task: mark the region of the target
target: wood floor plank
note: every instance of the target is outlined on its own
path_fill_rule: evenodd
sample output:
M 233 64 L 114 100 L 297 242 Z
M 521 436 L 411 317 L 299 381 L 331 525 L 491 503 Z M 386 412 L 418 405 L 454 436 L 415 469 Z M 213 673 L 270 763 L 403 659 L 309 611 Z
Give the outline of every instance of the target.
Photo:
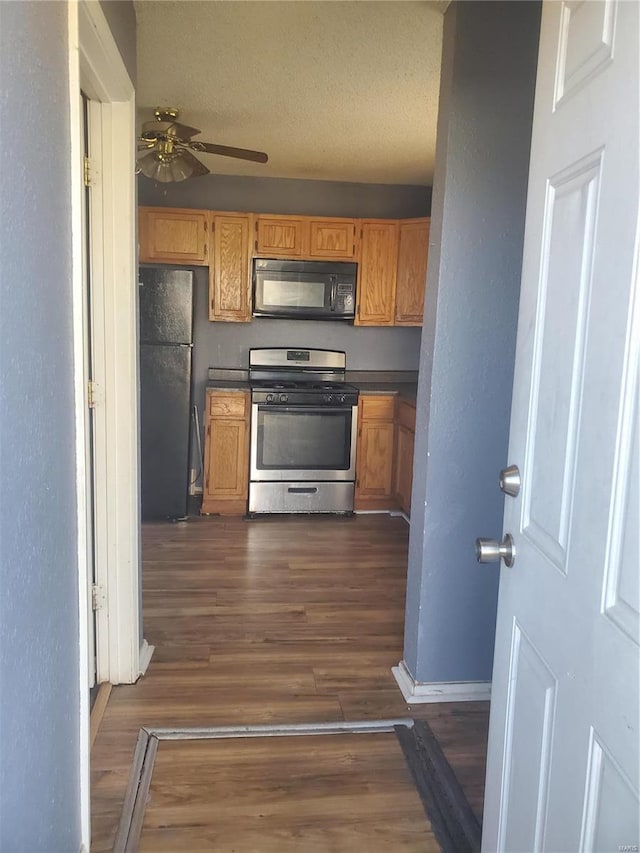
M 158 753 L 143 826 L 140 849 L 167 849 L 180 838 L 192 848 L 198 844 L 215 844 L 215 850 L 245 850 L 310 849 L 343 851 L 380 849 L 378 832 L 386 825 L 385 835 L 392 843 L 389 849 L 400 851 L 439 850 L 393 733 L 283 738 L 242 739 L 199 743 L 163 742 Z M 208 835 L 202 836 L 202 827 L 208 827 Z
M 481 817 L 488 713 L 488 703 L 407 706 L 393 679 L 390 668 L 402 658 L 408 527 L 402 519 L 385 516 L 327 517 L 273 517 L 250 521 L 240 518 L 202 518 L 183 523 L 142 526 L 144 636 L 156 649 L 147 673 L 136 685 L 114 687 L 92 750 L 92 852 L 111 850 L 140 726 L 203 726 L 355 720 L 414 716 L 427 718 L 477 813 Z M 432 838 L 425 844 L 424 819 L 392 812 L 402 798 L 378 796 L 369 800 L 367 820 L 354 804 L 350 824 L 338 815 L 321 821 L 331 803 L 348 814 L 350 799 L 369 787 L 363 777 L 351 776 L 351 788 L 337 769 L 324 769 L 317 779 L 322 806 L 313 811 L 313 796 L 301 801 L 299 814 L 306 814 L 307 822 L 273 811 L 270 839 L 264 840 L 265 817 L 251 817 L 240 846 L 230 826 L 213 829 L 205 820 L 208 780 L 201 741 L 183 752 L 180 785 L 157 781 L 157 796 L 162 797 L 164 817 L 150 815 L 141 849 L 159 851 L 310 851 L 437 850 Z M 231 791 L 249 773 L 248 765 L 225 748 L 218 748 L 216 795 L 222 803 L 225 777 Z M 197 821 L 173 828 L 166 816 L 179 813 L 186 797 L 194 797 L 203 805 Z M 284 774 L 279 785 L 291 794 L 297 777 Z M 338 768 L 356 770 L 356 761 L 345 756 Z M 381 780 L 393 772 L 388 762 L 376 770 Z M 156 761 L 170 760 L 163 741 Z M 216 813 L 216 801 L 209 804 L 209 814 Z M 377 747 L 372 748 L 371 762 L 377 760 Z M 232 811 L 243 807 L 227 802 Z M 253 780 L 257 799 L 259 780 Z

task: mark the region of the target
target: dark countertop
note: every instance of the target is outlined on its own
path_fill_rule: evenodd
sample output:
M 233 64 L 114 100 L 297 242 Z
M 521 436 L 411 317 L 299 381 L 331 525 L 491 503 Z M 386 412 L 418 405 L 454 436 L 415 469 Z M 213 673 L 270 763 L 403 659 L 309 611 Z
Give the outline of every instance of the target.
M 416 405 L 417 383 L 417 373 L 402 371 L 347 371 L 346 380 L 357 387 L 362 394 L 369 395 L 380 394 L 398 395 L 410 403 Z M 246 391 L 250 389 L 246 371 L 231 369 L 210 369 L 210 377 L 206 385 L 207 390 L 211 389 L 237 391 Z
M 415 406 L 416 402 L 417 386 L 411 383 L 358 382 L 356 386 L 362 395 L 398 395 L 411 404 Z M 249 391 L 250 387 L 249 383 L 238 380 L 210 380 L 205 387 L 209 390 Z
M 415 406 L 417 394 L 417 383 L 393 383 L 375 382 L 361 382 L 355 383 L 363 395 L 398 395 L 408 402 Z
M 217 379 L 215 380 L 209 380 L 206 385 L 206 390 L 225 390 L 246 391 L 250 390 L 250 386 L 247 381 L 239 380 L 231 380 Z

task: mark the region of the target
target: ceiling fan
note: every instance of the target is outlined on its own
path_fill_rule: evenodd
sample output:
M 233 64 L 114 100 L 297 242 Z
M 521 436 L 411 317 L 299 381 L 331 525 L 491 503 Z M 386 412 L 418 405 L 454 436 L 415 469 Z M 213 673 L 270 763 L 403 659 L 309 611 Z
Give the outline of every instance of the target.
M 265 164 L 269 160 L 266 153 L 193 140 L 191 139 L 202 131 L 177 122 L 178 110 L 171 108 L 155 108 L 155 120 L 144 123 L 138 141 L 138 153 L 137 163 L 140 170 L 145 176 L 161 182 L 174 182 L 207 174 L 211 171 L 191 153 L 193 151 L 231 157 Z

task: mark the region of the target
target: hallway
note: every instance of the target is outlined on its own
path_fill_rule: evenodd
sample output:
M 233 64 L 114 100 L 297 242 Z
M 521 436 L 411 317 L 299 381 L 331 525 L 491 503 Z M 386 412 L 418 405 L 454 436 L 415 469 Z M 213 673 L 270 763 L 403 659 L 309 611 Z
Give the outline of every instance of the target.
M 481 819 L 488 712 L 488 703 L 455 703 L 407 706 L 390 672 L 402 657 L 408 527 L 402 519 L 381 515 L 363 515 L 352 518 L 320 517 L 274 517 L 250 521 L 217 517 L 193 519 L 187 523 L 147 525 L 143 528 L 144 635 L 156 648 L 147 674 L 135 685 L 114 687 L 92 753 L 92 851 L 112 849 L 138 731 L 141 726 L 205 726 L 310 722 L 411 717 L 428 719 L 476 814 Z M 185 797 L 184 783 L 176 798 Z

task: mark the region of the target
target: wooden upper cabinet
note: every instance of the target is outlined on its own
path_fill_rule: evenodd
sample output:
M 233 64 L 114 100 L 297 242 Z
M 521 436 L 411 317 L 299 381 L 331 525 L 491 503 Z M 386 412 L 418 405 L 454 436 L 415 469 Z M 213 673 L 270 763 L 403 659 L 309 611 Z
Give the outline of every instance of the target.
M 395 325 L 406 326 L 421 326 L 423 321 L 424 301 L 429 243 L 430 218 L 417 219 L 401 221 L 399 225 L 399 236 L 396 289 Z
M 257 215 L 256 220 L 256 228 L 255 255 L 273 258 L 303 258 L 306 250 L 306 221 L 304 217 L 286 217 Z
M 350 261 L 357 261 L 357 220 L 341 218 L 294 216 L 256 215 L 256 237 L 254 251 L 255 256 L 275 258 Z
M 209 319 L 213 321 L 220 320 L 224 321 L 249 322 L 252 314 L 251 303 L 251 236 L 252 216 L 248 214 L 233 214 L 212 212 L 210 222 L 211 244 L 211 256 L 209 268 Z
M 205 211 L 182 209 L 140 207 L 139 212 L 139 261 L 144 262 L 186 263 L 190 265 L 208 265 L 208 223 L 209 213 Z
M 309 246 L 308 257 L 312 259 L 327 259 L 334 260 L 355 261 L 357 257 L 357 221 L 352 219 L 338 219 L 310 218 L 308 222 L 309 232 Z
M 362 225 L 357 289 L 358 297 L 358 308 L 355 321 L 356 325 L 389 326 L 394 325 L 398 234 L 398 220 L 363 220 Z

